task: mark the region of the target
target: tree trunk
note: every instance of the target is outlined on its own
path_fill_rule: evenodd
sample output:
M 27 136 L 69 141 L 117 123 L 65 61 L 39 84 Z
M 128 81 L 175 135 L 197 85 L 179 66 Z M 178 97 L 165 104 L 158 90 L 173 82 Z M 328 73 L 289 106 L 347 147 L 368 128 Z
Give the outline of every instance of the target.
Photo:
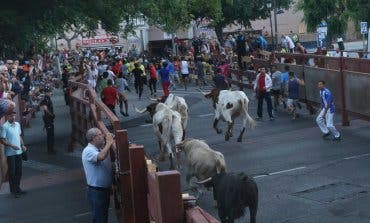
M 68 50 L 71 50 L 71 43 L 73 39 L 66 39 L 67 44 L 68 48 Z
M 175 39 L 175 34 L 172 33 L 171 36 L 172 51 L 172 58 L 175 54 L 176 55 Z
M 218 40 L 219 41 L 222 46 L 224 42 L 223 35 L 223 27 L 222 25 L 218 25 L 218 23 L 215 27 L 215 30 Z

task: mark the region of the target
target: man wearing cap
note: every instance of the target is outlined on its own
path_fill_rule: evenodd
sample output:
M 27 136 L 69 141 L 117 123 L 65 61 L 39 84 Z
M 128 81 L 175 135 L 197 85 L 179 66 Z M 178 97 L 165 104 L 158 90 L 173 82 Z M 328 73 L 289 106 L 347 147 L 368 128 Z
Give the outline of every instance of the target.
M 2 127 L 0 142 L 2 144 L 5 146 L 5 154 L 7 158 L 8 170 L 9 181 L 10 191 L 14 196 L 15 198 L 19 198 L 21 194 L 22 196 L 26 192 L 20 189 L 20 182 L 22 174 L 22 153 L 28 149 L 24 145 L 21 135 L 21 128 L 19 123 L 15 121 L 16 112 L 12 112 L 11 114 L 7 115 L 7 120 Z
M 44 96 L 43 100 L 39 103 L 41 108 L 44 112 L 43 118 L 44 126 L 45 131 L 46 129 L 47 137 L 47 150 L 49 154 L 55 154 L 54 145 L 54 120 L 55 116 L 53 110 L 53 104 L 51 98 L 51 91 L 50 87 L 45 87 L 43 90 L 45 95 Z

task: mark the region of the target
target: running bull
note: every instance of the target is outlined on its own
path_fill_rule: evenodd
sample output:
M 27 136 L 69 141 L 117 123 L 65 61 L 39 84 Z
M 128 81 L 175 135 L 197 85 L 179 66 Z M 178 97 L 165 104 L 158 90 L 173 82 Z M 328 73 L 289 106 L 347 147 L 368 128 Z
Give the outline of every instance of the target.
M 218 134 L 222 134 L 222 130 L 218 128 L 218 123 L 220 119 L 228 123 L 228 128 L 225 134 L 225 139 L 227 142 L 231 136 L 232 138 L 232 132 L 234 123 L 234 119 L 241 116 L 243 121 L 243 126 L 237 141 L 240 142 L 242 141 L 242 137 L 246 129 L 248 123 L 251 128 L 255 128 L 256 122 L 250 116 L 248 112 L 248 108 L 249 100 L 243 91 L 239 91 L 223 90 L 213 89 L 211 92 L 207 93 L 202 92 L 207 99 L 211 98 L 213 102 L 213 106 L 215 110 L 215 115 L 213 124 L 213 128 L 215 129 Z
M 255 223 L 258 206 L 258 189 L 257 185 L 254 180 L 243 173 L 223 173 L 216 174 L 216 175 L 203 181 L 196 183 L 201 184 L 207 187 L 212 187 L 214 199 L 217 203 L 218 214 L 220 219 L 222 223 L 234 223 L 234 220 L 244 216 L 246 207 L 249 207 L 250 215 L 250 223 Z

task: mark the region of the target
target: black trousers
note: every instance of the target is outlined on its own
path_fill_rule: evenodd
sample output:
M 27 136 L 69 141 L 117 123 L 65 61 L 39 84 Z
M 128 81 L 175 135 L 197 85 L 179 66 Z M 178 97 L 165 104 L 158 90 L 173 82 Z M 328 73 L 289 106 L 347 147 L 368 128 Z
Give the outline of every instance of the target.
M 268 113 L 271 119 L 273 117 L 272 112 L 272 105 L 270 92 L 259 92 L 258 95 L 258 104 L 257 113 L 258 117 L 262 117 L 263 109 L 263 100 L 265 100 L 267 104 L 267 107 Z
M 149 86 L 151 93 L 155 93 L 157 92 L 156 88 L 157 80 L 156 78 L 150 78 L 149 81 Z
M 54 151 L 54 124 L 48 124 L 46 125 L 45 123 L 45 127 L 47 135 L 47 148 L 48 152 L 50 152 Z
M 10 192 L 14 194 L 20 192 L 20 182 L 22 174 L 22 155 L 14 155 L 12 156 L 8 156 L 7 158 L 8 172 L 9 180 Z

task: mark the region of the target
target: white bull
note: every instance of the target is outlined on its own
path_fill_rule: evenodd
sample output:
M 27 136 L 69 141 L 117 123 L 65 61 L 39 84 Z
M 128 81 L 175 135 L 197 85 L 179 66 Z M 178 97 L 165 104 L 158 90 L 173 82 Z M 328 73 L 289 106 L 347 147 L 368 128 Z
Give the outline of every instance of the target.
M 159 99 L 157 99 L 149 98 L 153 101 L 161 102 L 165 104 L 171 108 L 171 109 L 180 113 L 181 117 L 181 119 L 184 130 L 186 129 L 189 117 L 188 114 L 188 106 L 184 98 L 173 94 L 169 94 L 168 97 L 163 97 Z
M 239 91 L 223 90 L 213 89 L 210 93 L 206 93 L 202 92 L 206 98 L 211 98 L 213 101 L 213 106 L 215 109 L 215 115 L 213 125 L 213 127 L 219 135 L 223 132 L 217 126 L 220 119 L 228 123 L 228 128 L 225 134 L 225 139 L 227 142 L 231 136 L 232 138 L 232 132 L 234 123 L 234 119 L 241 116 L 243 121 L 243 126 L 237 141 L 240 142 L 242 141 L 242 136 L 246 130 L 247 122 L 252 129 L 256 126 L 256 122 L 249 116 L 248 109 L 249 99 L 243 91 Z
M 184 151 L 185 155 L 185 161 L 188 171 L 186 177 L 186 181 L 188 185 L 190 185 L 190 181 L 192 177 L 196 177 L 198 181 L 202 181 L 211 177 L 215 175 L 226 171 L 226 166 L 223 154 L 217 151 L 212 150 L 204 141 L 196 139 L 186 139 L 180 143 L 176 145 L 178 152 Z
M 153 128 L 154 132 L 158 139 L 160 150 L 159 160 L 164 160 L 164 154 L 165 150 L 166 150 L 170 160 L 170 168 L 174 170 L 173 159 L 174 155 L 173 148 L 176 151 L 175 145 L 182 141 L 183 133 L 183 129 L 181 121 L 181 117 L 179 113 L 171 109 L 166 105 L 162 103 L 152 103 L 144 109 L 140 110 L 135 107 L 135 110 L 140 113 L 149 112 L 153 119 Z M 176 156 L 177 162 L 177 166 L 180 167 L 180 161 L 178 156 Z

